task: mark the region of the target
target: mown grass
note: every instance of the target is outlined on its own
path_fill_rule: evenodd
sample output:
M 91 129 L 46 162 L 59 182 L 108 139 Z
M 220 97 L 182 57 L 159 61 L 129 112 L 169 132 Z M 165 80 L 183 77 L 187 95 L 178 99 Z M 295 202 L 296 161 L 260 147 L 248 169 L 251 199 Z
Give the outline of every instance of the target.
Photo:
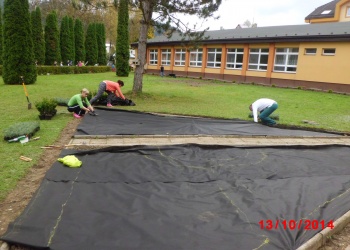
M 350 132 L 349 96 L 336 94 L 290 89 L 273 88 L 253 85 L 226 83 L 210 80 L 204 80 L 185 78 L 174 78 L 145 75 L 143 81 L 143 94 L 138 96 L 132 96 L 133 74 L 126 78 L 119 78 L 112 72 L 107 73 L 72 75 L 39 75 L 36 84 L 26 86 L 33 109 L 27 110 L 27 102 L 22 85 L 4 85 L 1 78 L 0 87 L 1 104 L 0 109 L 1 118 L 0 129 L 1 137 L 3 138 L 3 130 L 16 123 L 27 121 L 39 121 L 38 112 L 35 108 L 35 103 L 45 97 L 52 98 L 69 98 L 85 87 L 92 91 L 96 91 L 100 82 L 106 79 L 113 80 L 122 79 L 125 83 L 123 91 L 127 97 L 137 104 L 133 107 L 117 107 L 122 109 L 155 112 L 225 118 L 236 118 L 250 120 L 248 106 L 258 98 L 267 97 L 276 100 L 280 106 L 276 112 L 279 116 L 281 124 L 308 127 L 315 127 L 320 129 Z M 34 136 L 40 136 L 40 140 L 30 142 L 23 145 L 19 143 L 9 143 L 4 140 L 0 140 L 0 202 L 15 187 L 17 182 L 25 175 L 29 168 L 36 164 L 42 153 L 41 146 L 53 144 L 65 126 L 74 117 L 63 107 L 58 107 L 58 114 L 51 121 L 40 121 L 40 129 Z M 19 160 L 20 155 L 24 155 L 33 159 L 30 163 Z M 316 122 L 316 126 L 303 123 L 303 119 Z

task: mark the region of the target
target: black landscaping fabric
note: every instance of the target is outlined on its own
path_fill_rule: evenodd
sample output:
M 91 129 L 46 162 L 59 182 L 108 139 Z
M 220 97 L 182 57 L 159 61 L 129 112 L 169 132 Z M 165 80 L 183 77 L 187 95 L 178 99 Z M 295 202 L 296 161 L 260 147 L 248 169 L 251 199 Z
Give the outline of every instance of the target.
M 150 146 L 116 147 L 86 151 L 62 150 L 60 157 L 72 154 L 78 157 L 83 163 L 81 168 L 70 168 L 57 161 L 47 173 L 40 187 L 25 210 L 11 225 L 1 240 L 38 248 L 70 250 L 103 249 L 182 250 L 283 249 L 296 249 L 311 238 L 322 229 L 322 221 L 336 220 L 350 209 L 350 147 L 342 146 L 247 147 L 203 146 L 191 144 L 172 146 Z M 265 227 L 268 220 L 273 221 L 273 228 L 269 230 L 260 228 L 259 222 L 264 222 Z M 307 220 L 314 221 L 314 229 L 304 230 Z M 300 228 L 290 229 L 290 225 L 301 222 Z M 282 227 L 285 219 L 287 228 Z M 281 221 L 276 227 L 277 220 Z
M 330 133 L 324 133 L 300 130 L 283 129 L 265 126 L 254 122 L 235 119 L 222 119 L 200 118 L 158 115 L 147 113 L 132 111 L 119 110 L 114 108 L 106 109 L 101 108 L 96 110 L 97 116 L 93 116 L 85 115 L 77 130 L 76 135 L 231 135 L 264 136 L 338 136 Z

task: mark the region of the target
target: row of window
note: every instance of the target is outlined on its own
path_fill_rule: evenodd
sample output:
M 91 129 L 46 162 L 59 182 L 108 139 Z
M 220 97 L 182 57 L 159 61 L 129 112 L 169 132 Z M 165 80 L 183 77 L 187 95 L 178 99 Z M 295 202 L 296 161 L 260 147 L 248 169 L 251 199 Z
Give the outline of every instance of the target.
M 297 67 L 299 48 L 276 48 L 274 64 L 274 71 L 279 72 L 296 72 Z M 269 52 L 269 48 L 251 48 L 249 51 L 248 70 L 267 71 Z M 242 69 L 243 61 L 244 48 L 228 48 L 226 56 L 227 55 L 225 68 L 229 69 Z M 221 68 L 222 48 L 207 48 L 207 62 L 206 67 L 211 68 Z M 203 49 L 198 49 L 190 51 L 189 66 L 192 67 L 202 67 Z M 186 50 L 184 49 L 176 49 L 175 51 L 174 66 L 185 66 Z M 171 49 L 161 49 L 161 65 L 171 65 Z M 150 49 L 150 56 L 149 65 L 158 65 L 158 49 Z M 324 49 L 323 54 L 326 55 L 335 55 L 335 49 Z M 316 53 L 318 49 L 309 48 L 305 50 L 305 54 L 311 55 Z
M 346 17 L 350 17 L 350 7 L 347 7 L 346 12 L 345 18 Z M 320 14 L 322 15 L 326 15 L 332 12 L 332 10 L 325 10 Z
M 347 7 L 346 12 L 345 18 L 346 17 L 350 17 L 350 7 Z M 325 10 L 320 14 L 322 15 L 326 15 L 332 12 L 332 10 Z
M 336 48 L 324 48 L 322 51 L 322 55 L 335 55 L 336 50 L 334 49 Z M 316 55 L 317 51 L 317 49 L 315 48 L 306 48 L 305 50 L 305 54 L 308 55 Z

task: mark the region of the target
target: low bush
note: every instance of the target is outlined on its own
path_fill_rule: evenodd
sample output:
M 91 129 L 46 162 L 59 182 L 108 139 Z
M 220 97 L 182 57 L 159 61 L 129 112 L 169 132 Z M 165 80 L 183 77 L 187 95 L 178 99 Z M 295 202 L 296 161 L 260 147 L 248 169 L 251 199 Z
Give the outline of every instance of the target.
M 39 118 L 42 119 L 42 118 L 45 119 L 45 117 L 48 117 L 49 119 L 56 114 L 57 110 L 56 111 L 57 104 L 58 104 L 56 100 L 52 98 L 51 99 L 45 98 L 43 98 L 42 101 L 37 102 L 36 101 L 35 106 L 39 112 L 40 113 Z
M 100 73 L 107 72 L 111 71 L 111 67 L 107 66 L 85 66 L 81 67 L 73 66 L 38 66 L 37 69 L 37 74 L 40 75 L 46 75 L 51 74 L 55 75 L 64 74 L 75 74 L 94 73 Z
M 4 140 L 8 140 L 24 135 L 31 137 L 40 129 L 40 123 L 36 121 L 32 121 L 34 122 L 25 122 L 17 123 L 4 130 Z

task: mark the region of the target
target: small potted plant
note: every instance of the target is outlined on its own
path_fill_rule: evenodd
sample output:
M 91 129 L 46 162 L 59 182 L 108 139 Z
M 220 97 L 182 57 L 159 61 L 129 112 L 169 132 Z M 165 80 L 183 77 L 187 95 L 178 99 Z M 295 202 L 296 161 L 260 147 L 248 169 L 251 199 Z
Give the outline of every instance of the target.
M 41 101 L 35 103 L 35 107 L 36 107 L 40 114 L 39 115 L 40 120 L 49 120 L 55 115 L 57 111 L 56 108 L 58 104 L 56 100 L 55 99 L 51 99 L 45 98 Z

